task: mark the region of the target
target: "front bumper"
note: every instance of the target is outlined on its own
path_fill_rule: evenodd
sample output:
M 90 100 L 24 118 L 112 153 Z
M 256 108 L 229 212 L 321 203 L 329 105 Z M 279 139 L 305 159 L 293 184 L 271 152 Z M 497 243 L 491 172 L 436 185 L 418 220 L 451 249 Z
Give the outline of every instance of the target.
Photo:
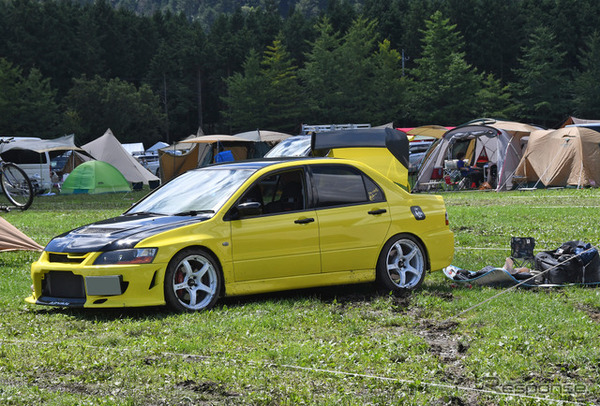
M 33 294 L 25 299 L 28 303 L 53 306 L 76 307 L 96 307 L 100 308 L 115 307 L 131 307 L 161 305 L 165 304 L 163 287 L 164 275 L 166 264 L 155 263 L 147 264 L 117 265 L 92 265 L 100 253 L 71 254 L 43 252 L 39 260 L 32 264 L 31 274 L 33 282 Z

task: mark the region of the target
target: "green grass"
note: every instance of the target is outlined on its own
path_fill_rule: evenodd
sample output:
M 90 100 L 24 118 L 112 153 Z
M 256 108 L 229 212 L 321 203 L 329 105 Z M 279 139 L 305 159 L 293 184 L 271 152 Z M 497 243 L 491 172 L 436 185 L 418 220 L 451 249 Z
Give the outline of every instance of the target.
M 422 289 L 405 298 L 378 293 L 370 284 L 305 290 L 222 300 L 214 310 L 196 314 L 173 314 L 163 308 L 92 310 L 79 310 L 28 306 L 22 299 L 29 294 L 29 265 L 39 254 L 27 252 L 0 253 L 0 405 L 147 405 L 246 404 L 260 405 L 471 404 L 554 404 L 556 400 L 595 404 L 600 402 L 599 374 L 600 364 L 600 290 L 592 288 L 514 289 L 478 307 L 471 308 L 503 291 L 495 288 L 456 287 L 439 272 L 428 276 Z M 502 264 L 510 251 L 510 236 L 530 236 L 536 238 L 538 249 L 551 249 L 570 239 L 599 243 L 600 190 L 542 190 L 533 192 L 482 193 L 468 192 L 444 194 L 456 240 L 455 265 L 470 269 Z M 133 194 L 38 197 L 29 211 L 7 213 L 3 217 L 43 245 L 54 236 L 82 224 L 119 214 L 143 195 Z

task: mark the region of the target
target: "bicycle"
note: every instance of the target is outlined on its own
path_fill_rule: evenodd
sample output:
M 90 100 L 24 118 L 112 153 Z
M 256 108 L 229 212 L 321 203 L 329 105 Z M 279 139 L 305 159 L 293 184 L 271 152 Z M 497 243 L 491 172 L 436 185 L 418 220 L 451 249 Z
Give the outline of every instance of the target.
M 15 164 L 10 162 L 5 162 L 0 156 L 0 186 L 7 199 L 17 208 L 23 211 L 30 207 L 34 198 L 34 193 L 31 181 L 23 169 L 22 169 Z M 12 138 L 7 139 L 0 139 L 0 151 L 2 150 L 1 144 L 6 144 L 11 142 Z M 2 209 L 8 211 L 12 207 L 2 207 Z

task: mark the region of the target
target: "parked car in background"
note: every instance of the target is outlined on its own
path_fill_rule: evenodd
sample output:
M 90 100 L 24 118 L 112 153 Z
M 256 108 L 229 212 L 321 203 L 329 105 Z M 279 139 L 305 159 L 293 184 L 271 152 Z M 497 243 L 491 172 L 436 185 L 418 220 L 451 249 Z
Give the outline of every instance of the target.
M 122 215 L 72 230 L 51 240 L 38 260 L 32 266 L 33 292 L 26 302 L 44 305 L 75 307 L 110 307 L 166 305 L 176 311 L 193 311 L 209 309 L 222 297 L 329 285 L 376 282 L 388 291 L 405 291 L 419 288 L 428 270 L 438 270 L 450 265 L 454 254 L 453 234 L 449 229 L 446 209 L 442 197 L 434 195 L 412 195 L 379 171 L 357 160 L 338 158 L 268 159 L 217 164 L 186 172 L 147 196 Z
M 299 135 L 297 136 L 293 136 L 283 140 L 276 145 L 265 154 L 264 158 L 292 157 L 309 156 L 311 155 L 311 136 L 307 135 Z
M 25 171 L 32 184 L 35 194 L 44 193 L 51 190 L 52 185 L 51 172 L 51 158 L 48 151 L 38 152 L 27 149 L 14 148 L 8 150 L 2 149 L 1 155 L 3 160 L 7 162 L 11 162 L 16 164 Z M 10 138 L 12 142 L 29 141 L 41 141 L 41 138 L 31 137 L 16 137 Z
M 413 173 L 417 173 L 423 160 L 432 145 L 433 145 L 434 141 L 432 140 L 430 141 L 413 141 L 409 143 L 409 172 Z
M 151 154 L 149 155 L 139 155 L 135 156 L 135 157 L 141 165 L 153 174 L 153 175 L 160 176 L 160 164 L 158 155 Z

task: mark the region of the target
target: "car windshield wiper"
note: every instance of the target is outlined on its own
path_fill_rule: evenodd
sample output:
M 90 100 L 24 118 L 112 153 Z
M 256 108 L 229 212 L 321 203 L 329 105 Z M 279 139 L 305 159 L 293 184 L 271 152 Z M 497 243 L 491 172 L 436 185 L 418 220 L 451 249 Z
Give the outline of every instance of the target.
M 199 214 L 214 213 L 216 212 L 213 210 L 188 210 L 190 211 L 185 211 L 174 214 L 176 216 L 195 216 Z
M 145 215 L 160 216 L 164 216 L 165 214 L 153 212 L 140 211 L 142 212 L 138 212 L 126 213 L 122 215 L 125 216 L 132 216 Z

